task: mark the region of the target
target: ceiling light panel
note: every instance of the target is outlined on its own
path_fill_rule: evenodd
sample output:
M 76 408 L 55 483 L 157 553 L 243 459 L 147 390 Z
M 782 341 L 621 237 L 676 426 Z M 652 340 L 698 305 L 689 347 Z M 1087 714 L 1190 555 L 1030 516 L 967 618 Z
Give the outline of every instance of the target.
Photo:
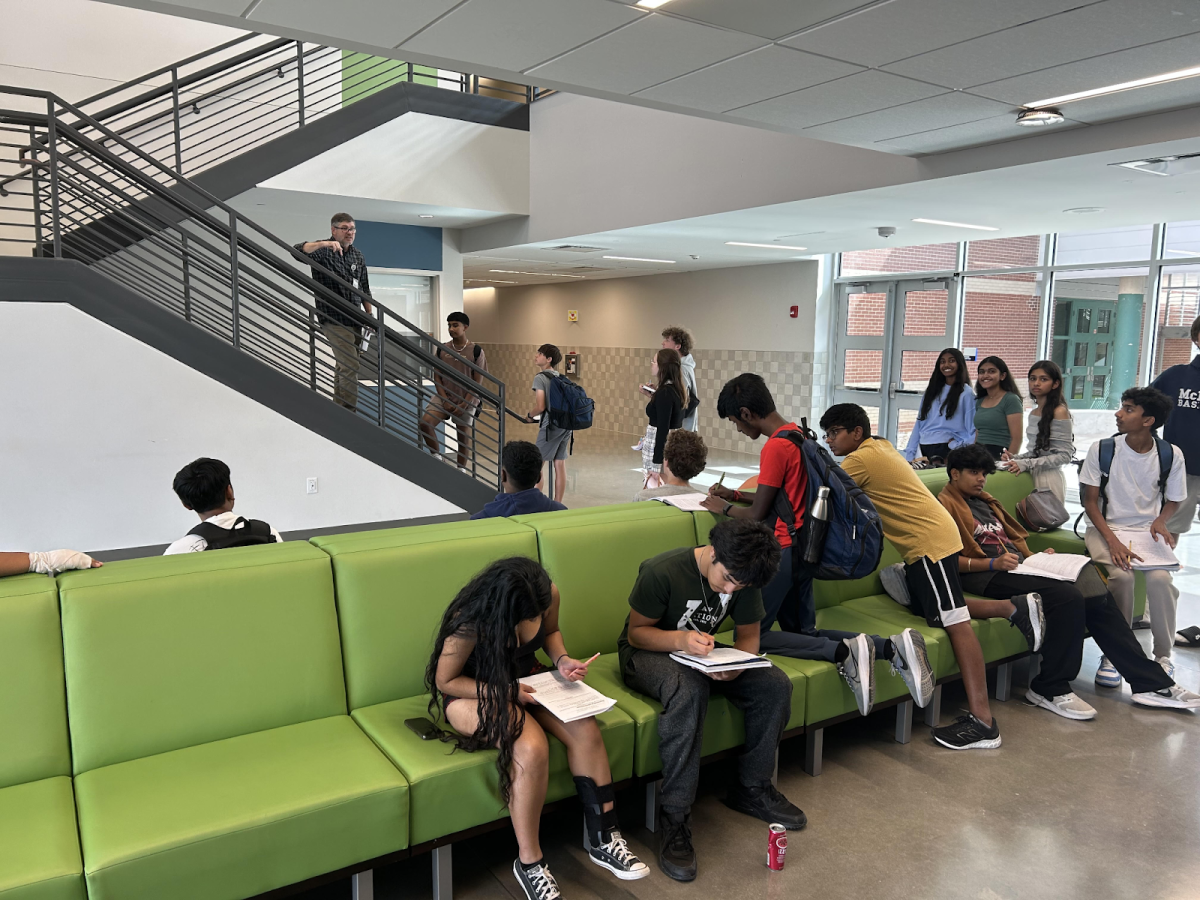
M 913 218 L 911 221 L 918 223 L 960 228 L 992 232 L 999 231 L 998 227 L 987 226 L 964 223 L 949 221 L 924 218 Z
M 585 276 L 562 274 L 563 273 L 540 272 L 532 272 L 508 270 L 488 270 L 493 273 L 504 274 L 515 274 L 536 277 L 554 277 L 581 278 Z
M 656 9 L 671 1 L 669 0 L 638 0 L 636 6 L 646 9 Z
M 744 242 L 728 241 L 724 243 L 728 246 L 774 249 L 796 251 L 803 251 L 809 248 L 802 246 L 786 245 L 771 243 L 762 243 Z
M 617 256 L 611 256 L 605 255 L 603 259 L 626 261 L 669 264 L 676 264 L 675 260 L 658 259 Z
M 1082 91 L 1039 100 L 1024 104 L 1025 108 L 1037 108 L 1045 106 L 1054 106 L 1090 98 L 1132 90 L 1149 86 L 1192 78 L 1200 76 L 1200 65 L 1162 74 Z

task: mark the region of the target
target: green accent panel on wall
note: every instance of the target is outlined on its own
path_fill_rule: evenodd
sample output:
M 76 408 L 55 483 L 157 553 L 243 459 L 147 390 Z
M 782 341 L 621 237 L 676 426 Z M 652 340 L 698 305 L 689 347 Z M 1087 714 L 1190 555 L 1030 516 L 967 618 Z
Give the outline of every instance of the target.
M 408 63 L 353 51 L 342 51 L 342 105 L 346 106 L 400 82 L 408 80 Z M 439 83 L 437 68 L 413 64 L 411 82 L 437 87 Z

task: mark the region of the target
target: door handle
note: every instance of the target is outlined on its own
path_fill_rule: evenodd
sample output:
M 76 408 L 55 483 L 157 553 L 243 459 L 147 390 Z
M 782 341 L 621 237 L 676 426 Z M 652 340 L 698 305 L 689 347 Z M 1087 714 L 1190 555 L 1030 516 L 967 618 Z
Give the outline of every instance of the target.
M 896 382 L 890 382 L 888 391 L 889 399 L 893 399 L 895 398 L 898 385 Z

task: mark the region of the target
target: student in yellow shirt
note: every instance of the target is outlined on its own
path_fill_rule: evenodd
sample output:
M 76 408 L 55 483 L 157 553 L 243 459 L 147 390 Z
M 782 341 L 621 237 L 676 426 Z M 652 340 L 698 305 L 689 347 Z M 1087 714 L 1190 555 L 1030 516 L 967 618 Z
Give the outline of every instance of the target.
M 887 441 L 870 435 L 870 421 L 864 409 L 856 404 L 837 404 L 826 411 L 819 422 L 832 454 L 843 458 L 842 468 L 871 499 L 883 522 L 884 534 L 904 557 L 906 581 L 914 614 L 923 615 L 931 626 L 942 627 L 949 636 L 966 687 L 969 712 L 950 725 L 932 730 L 935 741 L 952 749 L 994 749 L 1002 744 L 998 727 L 989 709 L 983 652 L 970 624 L 970 614 L 959 582 L 958 557 L 963 548 L 955 522 L 924 485 L 902 455 Z

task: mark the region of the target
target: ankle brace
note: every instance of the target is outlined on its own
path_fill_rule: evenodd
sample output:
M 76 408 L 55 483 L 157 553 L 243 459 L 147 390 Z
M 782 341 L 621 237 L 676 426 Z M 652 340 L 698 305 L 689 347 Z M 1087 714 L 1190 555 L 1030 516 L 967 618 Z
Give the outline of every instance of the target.
M 605 813 L 603 809 L 604 804 L 615 800 L 615 793 L 611 783 L 604 785 L 598 785 L 588 776 L 577 776 L 573 778 L 584 812 L 585 824 L 592 846 L 599 846 L 606 843 L 611 839 L 609 833 L 615 826 L 616 819 L 615 809 Z

